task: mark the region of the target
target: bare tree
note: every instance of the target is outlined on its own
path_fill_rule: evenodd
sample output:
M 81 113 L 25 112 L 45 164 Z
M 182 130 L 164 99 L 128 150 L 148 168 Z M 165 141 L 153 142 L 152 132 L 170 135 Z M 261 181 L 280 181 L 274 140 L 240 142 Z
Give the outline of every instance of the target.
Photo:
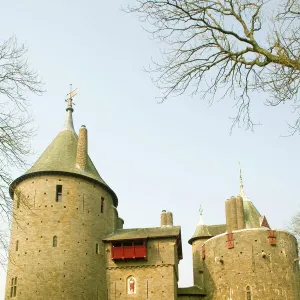
M 291 233 L 293 233 L 296 238 L 297 238 L 299 246 L 300 246 L 300 212 L 297 212 L 292 218 L 288 228 Z
M 138 14 L 141 21 L 145 23 L 145 29 L 151 33 L 155 39 L 163 41 L 168 49 L 164 51 L 162 62 L 155 62 L 150 71 L 155 73 L 154 81 L 163 92 L 162 102 L 172 94 L 178 95 L 187 92 L 205 97 L 212 101 L 217 97 L 224 98 L 233 98 L 237 106 L 237 114 L 233 124 L 244 124 L 248 128 L 254 128 L 250 113 L 251 96 L 253 92 L 266 92 L 268 99 L 255 99 L 263 102 L 267 105 L 274 106 L 287 102 L 291 104 L 293 111 L 296 115 L 291 127 L 295 131 L 300 129 L 299 100 L 300 70 L 300 35 L 299 30 L 300 0 L 285 0 L 281 1 L 271 0 L 136 0 L 136 5 L 128 7 L 125 11 Z
M 30 124 L 32 120 L 28 110 L 27 92 L 31 92 L 37 94 L 43 93 L 42 83 L 33 69 L 31 69 L 26 59 L 27 48 L 23 45 L 18 45 L 17 41 L 14 36 L 0 44 L 0 217 L 2 222 L 6 222 L 12 216 L 12 205 L 8 190 L 9 186 L 12 181 L 12 170 L 15 168 L 23 168 L 26 164 L 25 158 L 30 152 L 30 139 L 33 133 Z M 0 232 L 0 242 L 1 248 L 5 247 L 6 243 L 5 233 Z

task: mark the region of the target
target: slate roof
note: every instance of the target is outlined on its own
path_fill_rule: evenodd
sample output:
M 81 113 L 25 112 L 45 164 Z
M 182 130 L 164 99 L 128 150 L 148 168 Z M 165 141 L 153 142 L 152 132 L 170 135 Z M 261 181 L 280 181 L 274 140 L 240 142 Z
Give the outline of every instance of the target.
M 256 208 L 251 201 L 247 200 L 244 200 L 243 202 L 244 210 L 245 222 L 246 228 L 260 228 L 260 214 Z
M 167 227 L 160 227 L 142 228 L 120 229 L 115 232 L 104 237 L 103 241 L 117 241 L 135 239 L 152 239 L 157 238 L 176 237 L 180 237 L 181 235 L 181 227 L 179 226 L 171 226 Z
M 76 167 L 76 161 L 78 137 L 74 130 L 73 125 L 72 117 L 70 112 L 68 112 L 66 123 L 64 128 L 56 137 L 30 169 L 25 174 L 18 178 L 11 184 L 10 190 L 11 196 L 13 193 L 13 188 L 16 184 L 24 179 L 38 174 L 61 173 L 86 178 L 98 183 L 111 194 L 114 201 L 114 205 L 117 206 L 118 202 L 117 196 L 101 177 L 98 172 L 89 156 L 88 155 L 87 166 L 85 170 Z
M 78 140 L 77 134 L 75 132 L 68 130 L 62 130 L 56 137 L 39 158 L 29 170 L 24 174 L 34 173 L 44 171 L 59 171 L 80 174 L 86 177 L 94 179 L 104 184 L 106 184 L 104 180 L 100 176 L 89 156 L 88 158 L 87 167 L 85 171 L 76 167 L 77 144 Z
M 198 225 L 193 236 L 192 237 L 188 242 L 190 244 L 192 244 L 193 241 L 199 238 L 210 238 L 212 237 L 223 233 L 226 232 L 226 224 L 222 224 L 218 225 Z
M 197 226 L 194 234 L 190 240 L 189 241 L 190 244 L 195 240 L 199 238 L 208 238 L 212 237 L 212 235 L 209 230 L 209 226 L 202 224 L 201 224 Z
M 191 296 L 196 295 L 194 296 L 198 295 L 196 296 L 202 295 L 206 295 L 203 290 L 203 289 L 197 286 L 190 286 L 192 287 L 178 288 L 178 290 L 177 294 L 180 295 L 184 295 Z

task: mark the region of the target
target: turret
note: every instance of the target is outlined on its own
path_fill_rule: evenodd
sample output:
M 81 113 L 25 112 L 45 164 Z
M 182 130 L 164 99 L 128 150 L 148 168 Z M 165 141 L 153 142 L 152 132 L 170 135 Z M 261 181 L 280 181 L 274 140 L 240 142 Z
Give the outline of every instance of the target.
M 10 187 L 10 193 L 14 201 L 13 208 L 14 217 L 11 225 L 10 258 L 8 268 L 6 291 L 6 299 L 10 299 L 12 283 L 17 299 L 27 300 L 36 299 L 107 299 L 105 260 L 105 255 L 101 239 L 106 235 L 123 226 L 123 221 L 117 214 L 118 199 L 115 193 L 106 183 L 99 174 L 88 154 L 87 130 L 85 126 L 81 127 L 78 138 L 74 129 L 73 122 L 72 91 L 69 95 L 65 124 L 63 128 L 37 161 L 26 173 L 15 180 Z
M 276 300 L 287 299 L 299 299 L 299 292 L 297 288 L 299 280 L 297 270 L 298 253 L 296 240 L 294 236 L 287 232 L 282 230 L 271 230 L 265 216 L 261 216 L 259 212 L 245 194 L 241 172 L 240 170 L 240 192 L 238 196 L 229 198 L 225 201 L 226 221 L 226 232 L 216 235 L 209 239 L 207 239 L 202 247 L 205 251 L 198 265 L 202 267 L 202 273 L 205 283 L 205 291 L 211 300 L 228 299 L 272 299 Z
M 192 245 L 193 261 L 193 271 L 194 285 L 195 285 L 203 289 L 204 289 L 204 280 L 203 275 L 204 269 L 203 260 L 203 256 L 205 256 L 205 249 L 204 244 L 207 240 L 211 238 L 212 236 L 207 225 L 204 224 L 203 215 L 203 211 L 200 207 L 200 220 L 196 228 L 195 232 L 193 236 L 189 241 L 190 242 L 188 243 Z

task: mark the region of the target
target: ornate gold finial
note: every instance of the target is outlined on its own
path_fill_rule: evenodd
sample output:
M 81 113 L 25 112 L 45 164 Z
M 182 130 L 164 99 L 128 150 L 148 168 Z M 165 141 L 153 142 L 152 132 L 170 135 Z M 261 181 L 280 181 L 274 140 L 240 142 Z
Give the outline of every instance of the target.
M 73 103 L 73 97 L 75 97 L 77 94 L 78 90 L 76 87 L 76 89 L 72 91 L 72 84 L 70 84 L 70 93 L 67 94 L 67 99 L 65 100 L 67 103 L 67 109 L 66 109 L 67 111 L 70 110 L 73 112 L 73 104 L 75 105 L 75 103 Z

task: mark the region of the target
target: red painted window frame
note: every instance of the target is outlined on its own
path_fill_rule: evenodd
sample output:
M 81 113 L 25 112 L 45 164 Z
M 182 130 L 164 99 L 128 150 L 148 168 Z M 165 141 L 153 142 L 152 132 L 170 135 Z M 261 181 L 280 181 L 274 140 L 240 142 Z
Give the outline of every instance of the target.
M 111 256 L 112 260 L 128 260 L 143 259 L 147 259 L 147 243 L 146 239 L 133 239 L 135 240 L 130 240 L 116 241 L 111 244 Z M 127 244 L 131 243 L 131 245 Z M 119 244 L 119 246 L 116 245 Z

